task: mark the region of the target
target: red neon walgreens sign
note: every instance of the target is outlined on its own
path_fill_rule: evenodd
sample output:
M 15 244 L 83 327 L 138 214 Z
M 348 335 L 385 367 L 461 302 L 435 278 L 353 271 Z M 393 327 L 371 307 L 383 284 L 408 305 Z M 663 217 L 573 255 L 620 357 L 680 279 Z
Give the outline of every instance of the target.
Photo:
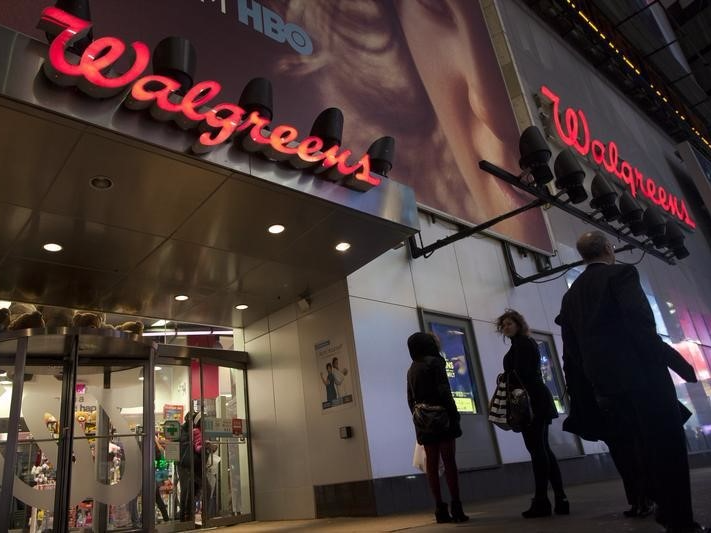
M 580 155 L 591 158 L 596 164 L 601 166 L 609 173 L 615 176 L 625 183 L 634 197 L 640 193 L 652 202 L 680 220 L 691 228 L 695 228 L 696 224 L 690 217 L 684 201 L 665 189 L 662 185 L 658 185 L 652 178 L 646 176 L 636 167 L 625 161 L 620 159 L 618 147 L 614 141 L 604 142 L 591 137 L 588 121 L 584 111 L 567 108 L 562 113 L 560 109 L 560 97 L 549 88 L 541 85 L 540 93 L 552 103 L 552 119 L 557 135 L 563 143 L 577 151 Z
M 299 141 L 299 132 L 295 127 L 285 124 L 273 126 L 271 132 L 265 129 L 272 122 L 255 111 L 249 114 L 235 103 L 213 103 L 222 89 L 218 81 L 202 81 L 196 84 L 181 98 L 176 92 L 181 84 L 168 76 L 150 75 L 142 76 L 150 61 L 150 48 L 139 40 L 128 45 L 116 37 L 102 37 L 93 41 L 78 58 L 66 53 L 73 44 L 87 35 L 92 26 L 90 22 L 74 16 L 56 7 L 46 7 L 42 13 L 39 28 L 52 34 L 58 34 L 49 47 L 48 59 L 43 66 L 44 72 L 51 81 L 60 86 L 76 86 L 90 97 L 101 98 L 115 96 L 130 86 L 130 90 L 124 101 L 125 107 L 135 110 L 151 109 L 151 114 L 160 121 L 172 120 L 183 129 L 197 129 L 200 135 L 191 148 L 194 153 L 204 154 L 233 139 L 235 135 L 242 132 L 247 133 L 241 141 L 243 148 L 250 152 L 261 152 L 271 159 L 281 161 L 290 160 L 297 169 L 320 164 L 316 172 L 328 170 L 324 177 L 339 179 L 345 177 L 344 185 L 362 192 L 380 184 L 381 178 L 370 172 L 370 157 L 366 153 L 354 164 L 349 163 L 352 152 L 337 145 L 322 151 L 325 142 L 317 136 L 307 136 Z M 105 73 L 126 55 L 132 66 L 122 75 L 110 76 Z

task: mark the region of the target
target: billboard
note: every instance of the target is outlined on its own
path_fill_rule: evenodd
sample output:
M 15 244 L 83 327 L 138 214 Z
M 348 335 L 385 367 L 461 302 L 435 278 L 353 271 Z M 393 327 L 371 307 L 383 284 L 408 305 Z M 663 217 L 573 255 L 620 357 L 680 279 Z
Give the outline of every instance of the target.
M 198 59 L 195 80 L 220 79 L 224 97 L 236 101 L 246 83 L 254 77 L 267 77 L 274 85 L 274 119 L 294 125 L 301 131 L 308 131 L 317 115 L 325 108 L 338 107 L 345 113 L 344 142 L 356 153 L 363 153 L 374 140 L 387 134 L 396 138 L 396 156 L 390 177 L 413 188 L 419 204 L 468 222 L 480 223 L 527 203 L 528 199 L 516 189 L 478 169 L 478 160 L 485 159 L 516 173 L 518 166 L 518 130 L 479 3 L 472 0 L 233 0 L 104 0 L 91 3 L 94 37 L 119 34 L 125 42 L 143 41 L 152 48 L 166 36 L 178 35 L 189 39 L 196 47 Z M 493 231 L 513 241 L 541 250 L 551 250 L 551 243 L 541 210 L 535 209 L 495 226 Z M 44 35 L 36 27 L 42 9 L 54 3 L 47 0 L 4 0 L 0 5 L 0 24 L 44 40 Z

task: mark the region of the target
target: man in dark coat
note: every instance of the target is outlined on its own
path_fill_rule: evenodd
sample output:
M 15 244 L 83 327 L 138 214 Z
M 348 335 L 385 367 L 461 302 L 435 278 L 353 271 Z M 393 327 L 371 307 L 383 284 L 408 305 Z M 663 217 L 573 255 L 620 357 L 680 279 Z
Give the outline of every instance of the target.
M 676 392 L 668 370 L 669 361 L 679 355 L 658 336 L 653 314 L 641 286 L 637 270 L 632 265 L 616 265 L 614 251 L 603 233 L 595 231 L 584 234 L 578 241 L 577 248 L 587 267 L 564 296 L 559 320 L 564 344 L 564 370 L 571 400 L 571 409 L 577 398 L 589 403 L 592 395 L 601 413 L 604 434 L 620 441 L 629 440 L 639 442 L 646 467 L 651 477 L 653 493 L 658 506 L 658 520 L 666 526 L 668 533 L 707 532 L 693 521 L 687 452 Z M 681 376 L 690 381 L 696 381 L 692 368 L 691 375 Z

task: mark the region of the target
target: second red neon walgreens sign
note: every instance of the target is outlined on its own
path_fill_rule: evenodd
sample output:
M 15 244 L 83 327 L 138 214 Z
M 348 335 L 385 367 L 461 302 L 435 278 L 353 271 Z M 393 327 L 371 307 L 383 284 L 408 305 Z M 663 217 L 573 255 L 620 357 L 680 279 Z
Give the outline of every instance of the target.
M 371 173 L 369 156 L 365 153 L 354 165 L 347 162 L 352 152 L 337 145 L 321 151 L 325 142 L 317 136 L 308 136 L 299 141 L 299 131 L 294 127 L 286 124 L 274 126 L 271 132 L 264 129 L 272 122 L 255 111 L 247 115 L 244 109 L 233 103 L 212 104 L 222 89 L 217 81 L 203 81 L 196 84 L 181 98 L 174 93 L 180 88 L 180 83 L 167 76 L 152 75 L 142 76 L 150 61 L 150 51 L 147 45 L 139 41 L 133 42 L 129 47 L 120 39 L 113 37 L 102 37 L 89 44 L 77 62 L 68 60 L 67 51 L 74 43 L 88 34 L 93 24 L 55 7 L 49 7 L 43 10 L 39 27 L 51 34 L 58 34 L 49 47 L 49 61 L 44 63 L 43 70 L 50 80 L 61 86 L 76 86 L 88 95 L 98 98 L 112 97 L 131 85 L 131 89 L 124 102 L 126 107 L 136 110 L 152 107 L 152 114 L 163 120 L 172 120 L 184 129 L 196 128 L 201 132 L 191 150 L 201 155 L 230 140 L 239 132 L 247 132 L 242 144 L 249 151 L 262 151 L 273 160 L 297 160 L 294 166 L 303 167 L 317 164 L 346 178 L 344 185 L 357 190 L 364 191 L 380 184 L 381 178 Z M 103 74 L 125 55 L 130 57 L 131 67 L 124 73 L 114 78 Z
M 620 159 L 618 147 L 614 141 L 604 142 L 591 137 L 588 121 L 584 111 L 567 108 L 562 113 L 560 107 L 560 97 L 546 86 L 542 86 L 540 90 L 542 95 L 552 103 L 552 121 L 559 139 L 566 145 L 576 150 L 580 155 L 591 158 L 597 165 L 601 165 L 607 172 L 615 176 L 625 183 L 634 197 L 639 192 L 652 202 L 680 220 L 691 228 L 695 228 L 696 224 L 690 217 L 684 201 L 668 191 L 663 186 L 659 185 L 651 178 L 646 176 L 638 169 L 626 161 Z

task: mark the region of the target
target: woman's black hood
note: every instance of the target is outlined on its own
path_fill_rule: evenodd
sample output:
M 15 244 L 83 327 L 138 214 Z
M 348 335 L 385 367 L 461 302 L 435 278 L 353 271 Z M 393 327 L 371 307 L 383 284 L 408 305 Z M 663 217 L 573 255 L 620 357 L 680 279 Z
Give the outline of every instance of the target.
M 432 356 L 437 357 L 440 355 L 438 346 L 435 338 L 431 334 L 422 332 L 416 332 L 408 338 L 407 343 L 410 355 L 413 361 L 418 361 L 427 356 Z

